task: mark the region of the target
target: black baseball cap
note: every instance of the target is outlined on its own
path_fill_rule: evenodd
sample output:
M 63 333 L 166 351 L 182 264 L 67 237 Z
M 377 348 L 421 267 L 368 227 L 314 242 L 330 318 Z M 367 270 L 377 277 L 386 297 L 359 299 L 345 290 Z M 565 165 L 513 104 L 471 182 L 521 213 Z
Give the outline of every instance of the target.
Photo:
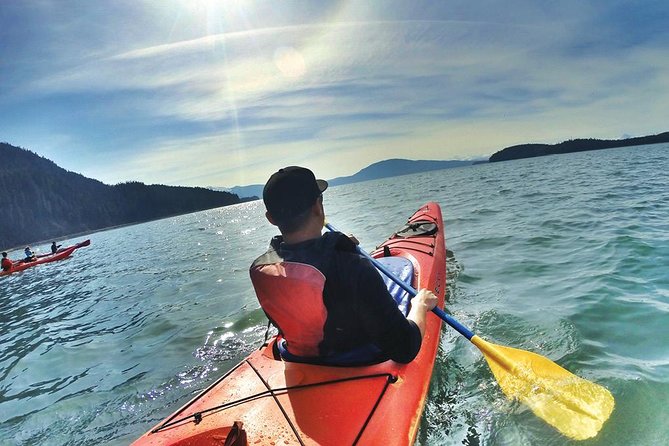
M 308 209 L 328 186 L 326 180 L 316 179 L 312 171 L 306 168 L 297 166 L 290 166 L 281 169 L 273 174 L 266 183 L 263 190 L 263 200 L 267 210 L 274 219 L 281 222 L 286 221 Z

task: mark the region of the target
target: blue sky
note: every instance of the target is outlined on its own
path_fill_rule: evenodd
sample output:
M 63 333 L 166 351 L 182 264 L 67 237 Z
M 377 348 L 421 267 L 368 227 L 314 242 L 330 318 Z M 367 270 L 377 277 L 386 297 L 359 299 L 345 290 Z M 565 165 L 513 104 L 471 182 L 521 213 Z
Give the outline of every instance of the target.
M 272 172 L 285 165 L 307 165 L 322 179 L 352 174 L 375 161 L 390 158 L 427 159 L 464 159 L 487 156 L 504 147 L 525 142 L 555 143 L 575 137 L 617 138 L 669 131 L 669 2 L 663 1 L 389 1 L 287 1 L 215 0 L 96 1 L 2 0 L 0 4 L 0 140 L 35 151 L 65 168 L 110 184 L 131 180 L 174 185 L 229 186 L 263 183 Z

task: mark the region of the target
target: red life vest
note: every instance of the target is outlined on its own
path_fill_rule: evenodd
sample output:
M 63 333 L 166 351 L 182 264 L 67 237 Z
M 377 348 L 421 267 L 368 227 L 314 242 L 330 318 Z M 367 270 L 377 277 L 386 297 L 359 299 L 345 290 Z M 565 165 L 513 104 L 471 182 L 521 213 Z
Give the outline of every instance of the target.
M 2 258 L 1 265 L 2 270 L 7 271 L 8 271 L 12 268 L 13 264 L 13 262 L 7 258 Z
M 279 329 L 286 341 L 286 347 L 291 354 L 307 357 L 319 356 L 319 345 L 324 337 L 324 327 L 327 317 L 327 310 L 323 301 L 323 291 L 325 284 L 325 275 L 312 265 L 284 261 L 275 251 L 271 250 L 254 262 L 250 269 L 250 275 L 256 294 L 263 309 L 269 318 Z

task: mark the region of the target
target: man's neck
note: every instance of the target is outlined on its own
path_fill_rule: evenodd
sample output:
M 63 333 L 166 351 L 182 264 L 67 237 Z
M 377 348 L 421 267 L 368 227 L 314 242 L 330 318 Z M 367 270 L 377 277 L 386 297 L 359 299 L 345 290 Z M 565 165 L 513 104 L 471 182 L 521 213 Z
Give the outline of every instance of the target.
M 309 240 L 320 238 L 322 230 L 323 224 L 321 220 L 314 218 L 309 221 L 309 223 L 302 228 L 292 233 L 283 234 L 283 241 L 288 244 L 295 244 L 303 242 Z
M 283 234 L 283 239 L 284 243 L 291 244 L 295 244 L 314 239 L 321 237 L 321 230 L 304 230 L 288 234 Z

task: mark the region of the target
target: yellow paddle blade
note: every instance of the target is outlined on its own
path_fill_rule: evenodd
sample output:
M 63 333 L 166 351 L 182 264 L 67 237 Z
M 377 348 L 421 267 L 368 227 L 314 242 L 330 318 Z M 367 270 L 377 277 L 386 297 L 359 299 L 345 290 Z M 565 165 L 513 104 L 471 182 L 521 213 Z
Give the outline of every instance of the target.
M 529 406 L 534 413 L 565 435 L 576 440 L 582 440 L 596 436 L 603 424 L 609 417 L 614 407 L 614 398 L 606 388 L 578 377 L 546 358 L 534 353 L 490 343 L 475 335 L 471 340 L 482 352 L 503 392 L 511 399 L 516 399 Z

